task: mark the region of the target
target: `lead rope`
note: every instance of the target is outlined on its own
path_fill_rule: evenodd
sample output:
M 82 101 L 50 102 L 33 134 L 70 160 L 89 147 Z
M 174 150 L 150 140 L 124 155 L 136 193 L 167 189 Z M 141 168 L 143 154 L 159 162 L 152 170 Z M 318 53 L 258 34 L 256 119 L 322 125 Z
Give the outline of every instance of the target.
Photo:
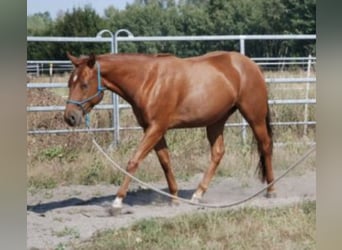
M 90 115 L 88 112 L 85 116 L 85 122 L 86 128 L 89 134 L 90 132 Z
M 122 168 L 114 161 L 111 158 L 99 145 L 96 141 L 93 135 L 92 142 L 96 147 L 105 157 L 112 165 L 113 169 L 119 170 L 119 171 L 128 176 L 143 186 L 148 188 L 162 195 L 166 196 L 175 200 L 194 205 L 202 207 L 213 208 L 226 208 L 236 206 L 246 202 L 252 199 L 257 196 L 263 192 L 269 187 L 277 182 L 281 179 L 302 162 L 312 153 L 315 151 L 315 145 L 310 149 L 288 168 L 284 173 L 279 176 L 266 186 L 253 194 L 243 199 L 226 204 L 207 204 L 203 203 L 195 202 L 191 200 L 172 195 L 168 193 L 156 188 L 148 183 L 144 182 L 132 175 Z

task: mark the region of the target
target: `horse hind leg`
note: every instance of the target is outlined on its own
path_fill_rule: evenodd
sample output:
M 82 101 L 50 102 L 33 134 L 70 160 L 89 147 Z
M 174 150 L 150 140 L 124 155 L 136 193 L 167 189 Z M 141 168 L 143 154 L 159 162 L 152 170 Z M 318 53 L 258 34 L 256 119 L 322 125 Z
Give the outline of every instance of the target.
M 251 116 L 243 110 L 240 110 L 242 114 L 249 123 L 252 129 L 254 135 L 257 141 L 259 154 L 260 158 L 258 166 L 260 173 L 260 177 L 262 182 L 266 181 L 268 185 L 274 181 L 274 177 L 272 165 L 273 142 L 272 141 L 272 132 L 270 124 L 270 116 L 268 106 L 266 108 L 266 112 L 257 114 L 255 112 L 251 112 Z M 266 197 L 271 198 L 276 196 L 274 185 L 272 183 L 267 189 Z M 263 108 L 259 110 L 264 110 Z
M 264 183 L 265 179 L 268 185 L 274 181 L 274 177 L 272 165 L 272 140 L 269 135 L 264 131 L 268 131 L 265 129 L 265 125 L 254 126 L 254 134 L 258 141 L 258 149 L 260 157 L 260 160 L 258 166 L 259 166 L 261 179 Z M 267 189 L 266 197 L 270 198 L 275 197 L 276 195 L 274 186 L 272 183 Z
M 210 165 L 204 175 L 202 180 L 199 184 L 197 189 L 192 197 L 192 201 L 197 203 L 201 200 L 203 195 L 206 191 L 213 176 L 224 154 L 224 150 L 223 131 L 226 118 L 220 121 L 220 122 L 207 127 L 207 136 L 210 144 L 211 150 L 211 160 Z

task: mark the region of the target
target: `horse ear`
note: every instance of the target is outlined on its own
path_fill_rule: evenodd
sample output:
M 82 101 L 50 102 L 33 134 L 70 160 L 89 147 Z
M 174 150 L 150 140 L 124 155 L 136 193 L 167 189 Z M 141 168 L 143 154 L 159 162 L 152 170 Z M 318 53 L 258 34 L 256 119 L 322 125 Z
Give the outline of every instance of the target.
M 74 65 L 74 66 L 78 67 L 81 62 L 82 61 L 78 58 L 74 56 L 73 56 L 68 52 L 67 51 L 67 56 L 69 59 Z
M 91 53 L 89 56 L 87 63 L 87 65 L 89 68 L 93 68 L 96 62 L 96 57 L 94 53 Z

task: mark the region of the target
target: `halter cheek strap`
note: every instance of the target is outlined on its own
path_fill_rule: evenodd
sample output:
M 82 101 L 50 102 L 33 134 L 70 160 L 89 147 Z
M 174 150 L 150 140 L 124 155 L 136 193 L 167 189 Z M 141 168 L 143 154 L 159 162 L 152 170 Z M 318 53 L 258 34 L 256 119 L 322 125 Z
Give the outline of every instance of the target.
M 85 115 L 86 113 L 86 111 L 84 107 L 84 104 L 88 102 L 94 98 L 98 96 L 106 90 L 107 89 L 103 86 L 101 84 L 100 64 L 97 62 L 96 61 L 97 70 L 98 74 L 97 75 L 98 84 L 97 89 L 97 93 L 85 99 L 80 101 L 69 99 L 65 102 L 68 104 L 73 104 L 80 107 Z

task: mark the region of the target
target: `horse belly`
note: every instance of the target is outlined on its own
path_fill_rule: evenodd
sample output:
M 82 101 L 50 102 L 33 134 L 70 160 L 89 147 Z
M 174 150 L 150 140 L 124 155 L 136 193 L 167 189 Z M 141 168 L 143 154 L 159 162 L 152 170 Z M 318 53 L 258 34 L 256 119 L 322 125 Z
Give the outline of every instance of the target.
M 195 88 L 191 89 L 188 95 L 178 107 L 177 117 L 178 123 L 175 127 L 191 127 L 206 126 L 212 124 L 221 119 L 227 116 L 231 109 L 235 106 L 236 96 L 232 89 L 230 85 L 224 84 L 219 84 L 211 83 L 211 87 L 206 84 L 200 85 Z

